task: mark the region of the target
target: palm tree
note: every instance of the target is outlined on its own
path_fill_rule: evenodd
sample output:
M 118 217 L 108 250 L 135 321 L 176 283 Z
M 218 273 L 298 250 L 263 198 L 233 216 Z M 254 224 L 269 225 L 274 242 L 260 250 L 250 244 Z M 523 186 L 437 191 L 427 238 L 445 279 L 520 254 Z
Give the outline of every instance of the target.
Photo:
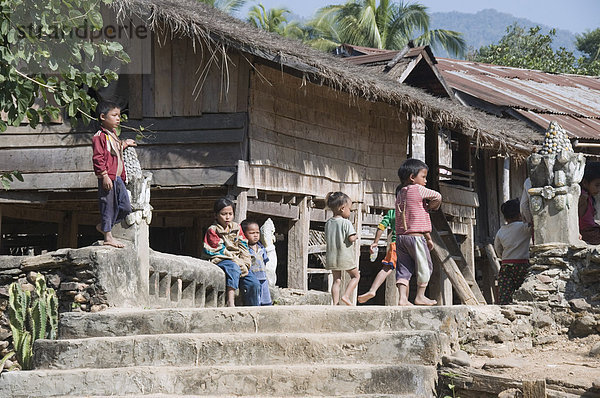
M 335 46 L 345 43 L 383 49 L 400 50 L 412 39 L 416 45 L 431 45 L 435 47 L 441 47 L 458 56 L 464 56 L 466 45 L 461 33 L 441 29 L 429 30 L 429 17 L 426 6 L 416 3 L 395 2 L 388 0 L 380 0 L 378 5 L 376 0 L 349 0 L 344 4 L 327 6 L 318 10 L 316 16 L 308 25 L 309 44 L 322 48 Z
M 253 6 L 248 13 L 248 22 L 252 25 L 267 31 L 277 33 L 283 36 L 298 38 L 302 37 L 302 31 L 299 24 L 295 21 L 289 22 L 285 14 L 290 13 L 289 9 L 285 8 L 271 8 L 267 10 L 262 4 L 258 4 L 258 6 Z
M 247 0 L 197 0 L 210 5 L 222 11 L 227 13 L 232 14 L 240 10 L 245 4 Z

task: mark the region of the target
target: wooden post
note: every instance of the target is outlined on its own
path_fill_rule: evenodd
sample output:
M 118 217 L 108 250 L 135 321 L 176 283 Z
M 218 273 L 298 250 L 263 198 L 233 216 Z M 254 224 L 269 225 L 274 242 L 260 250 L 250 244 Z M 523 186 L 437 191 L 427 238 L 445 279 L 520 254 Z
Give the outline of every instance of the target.
M 77 242 L 78 226 L 77 217 L 70 211 L 65 212 L 62 220 L 58 226 L 58 231 L 57 248 L 77 248 Z
M 398 305 L 399 295 L 396 283 L 396 272 L 394 271 L 386 278 L 385 285 L 385 306 L 394 306 Z
M 510 200 L 510 157 L 506 156 L 503 160 L 502 171 L 502 203 L 506 202 L 506 201 Z M 503 158 L 498 158 L 501 159 Z
M 237 196 L 237 201 L 235 214 L 234 221 L 238 223 L 238 224 L 245 220 L 247 216 L 248 206 L 248 190 L 242 190 Z
M 299 211 L 299 216 L 298 220 L 291 220 L 288 235 L 288 288 L 292 288 L 304 290 L 308 290 L 308 280 L 307 276 L 308 260 L 309 233 L 310 229 L 310 197 L 304 197 L 298 205 Z
M 356 205 L 354 221 L 354 227 L 357 234 L 357 239 L 354 244 L 355 256 L 355 263 L 358 268 L 360 263 L 361 245 L 361 241 L 363 220 L 364 216 L 363 211 L 363 203 L 358 202 Z M 358 286 L 354 291 L 350 301 L 356 306 L 357 298 Z M 346 271 L 343 273 L 347 275 Z
M 434 123 L 428 120 L 425 120 L 425 163 L 429 166 L 428 177 L 428 186 L 432 189 L 439 190 L 439 157 L 438 128 Z
M 453 298 L 452 283 L 448 277 L 444 269 L 438 266 L 434 266 L 429 285 L 430 293 L 430 297 L 438 302 L 438 305 L 453 305 Z
M 2 253 L 2 206 L 0 206 L 0 253 Z
M 465 218 L 465 223 L 467 231 L 466 238 L 464 242 L 460 246 L 462 254 L 466 261 L 467 265 L 470 269 L 472 275 L 476 276 L 475 269 L 475 254 L 474 250 L 475 246 L 474 241 L 474 235 L 473 220 L 469 218 Z
M 547 398 L 546 387 L 546 379 L 541 379 L 539 380 L 531 381 L 525 380 L 522 382 L 523 386 L 523 398 Z

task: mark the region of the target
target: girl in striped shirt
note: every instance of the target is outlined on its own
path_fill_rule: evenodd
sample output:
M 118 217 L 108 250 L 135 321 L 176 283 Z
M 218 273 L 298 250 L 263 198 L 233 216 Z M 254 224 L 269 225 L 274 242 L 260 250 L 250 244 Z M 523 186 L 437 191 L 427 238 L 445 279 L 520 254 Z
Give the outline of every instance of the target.
M 399 305 L 406 306 L 411 304 L 408 299 L 410 277 L 417 272 L 417 293 L 414 301 L 415 305 L 436 305 L 436 301 L 426 297 L 425 293 L 433 268 L 430 251 L 434 247 L 430 234 L 432 228 L 428 210 L 435 210 L 439 208 L 442 198 L 439 192 L 425 188 L 427 180 L 428 166 L 419 159 L 407 159 L 397 171 L 402 187 L 396 198 L 396 244 L 397 256 L 396 279 L 399 292 Z

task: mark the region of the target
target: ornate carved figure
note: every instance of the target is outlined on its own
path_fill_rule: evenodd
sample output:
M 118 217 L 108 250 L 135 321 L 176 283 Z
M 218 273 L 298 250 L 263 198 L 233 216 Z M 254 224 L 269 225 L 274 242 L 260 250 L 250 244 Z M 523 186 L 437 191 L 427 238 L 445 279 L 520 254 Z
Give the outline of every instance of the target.
M 275 245 L 276 238 L 275 237 L 275 228 L 273 222 L 269 217 L 265 222 L 260 228 L 261 236 L 261 242 L 265 248 L 269 260 L 266 265 L 266 269 L 267 277 L 270 286 L 275 287 L 277 279 L 276 273 L 277 263 L 277 257 Z

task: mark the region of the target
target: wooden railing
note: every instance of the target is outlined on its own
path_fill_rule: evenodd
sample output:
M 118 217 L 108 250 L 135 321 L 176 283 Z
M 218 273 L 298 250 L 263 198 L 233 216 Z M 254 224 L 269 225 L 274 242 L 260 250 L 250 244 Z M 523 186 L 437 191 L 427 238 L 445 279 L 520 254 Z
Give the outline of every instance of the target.
M 475 173 L 458 169 L 451 168 L 446 166 L 440 165 L 439 168 L 439 178 L 440 182 L 452 183 L 454 182 L 472 189 L 474 186 L 474 182 Z

